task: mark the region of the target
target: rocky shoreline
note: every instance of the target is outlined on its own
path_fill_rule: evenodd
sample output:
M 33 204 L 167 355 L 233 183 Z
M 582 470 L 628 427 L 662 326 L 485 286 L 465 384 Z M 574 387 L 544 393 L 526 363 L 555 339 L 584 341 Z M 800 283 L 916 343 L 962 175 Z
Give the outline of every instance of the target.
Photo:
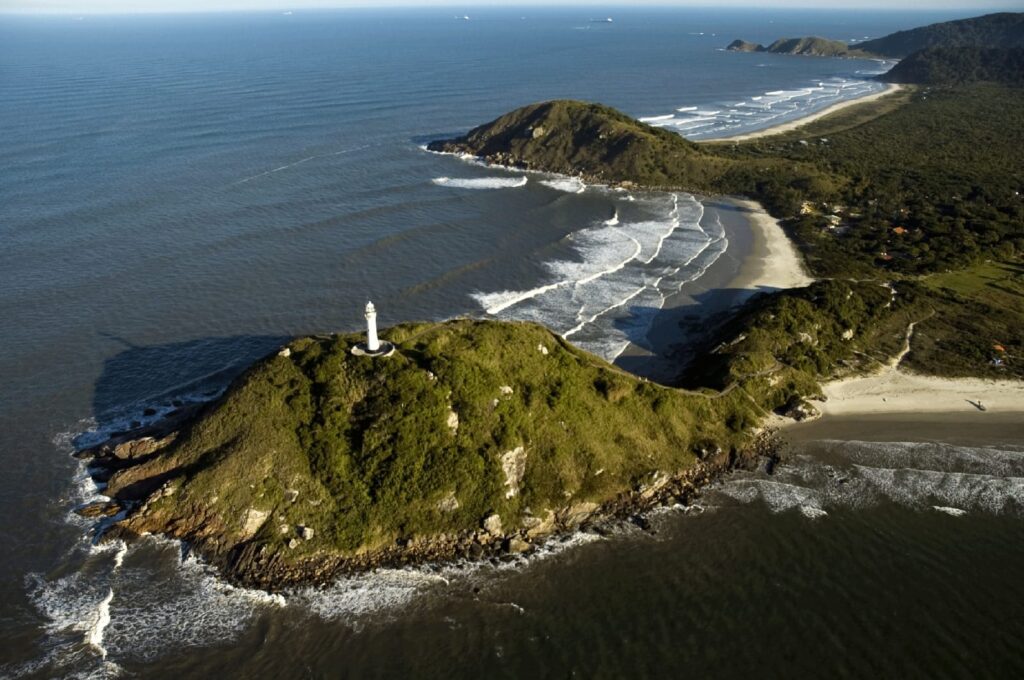
M 324 586 L 340 575 L 370 571 L 377 568 L 412 566 L 461 560 L 478 561 L 498 560 L 532 552 L 552 538 L 563 537 L 577 531 L 605 532 L 612 523 L 630 522 L 646 530 L 649 526 L 645 514 L 656 508 L 676 504 L 691 505 L 705 487 L 732 470 L 762 467 L 770 474 L 780 457 L 781 441 L 775 428 L 759 432 L 744 450 L 708 450 L 706 459 L 677 475 L 660 475 L 604 504 L 576 503 L 534 519 L 527 527 L 513 532 L 503 532 L 499 515 L 486 516 L 477 530 L 397 541 L 393 545 L 352 556 L 323 551 L 298 560 L 282 560 L 282 553 L 268 553 L 265 545 L 251 541 L 228 547 L 218 534 L 218 526 L 199 514 L 187 523 L 160 524 L 147 513 L 153 503 L 174 493 L 174 486 L 150 480 L 120 488 L 109 500 L 91 503 L 75 509 L 80 516 L 97 520 L 94 530 L 97 540 L 134 540 L 151 533 L 182 540 L 188 551 L 195 551 L 232 584 L 271 592 L 298 586 Z M 88 461 L 88 472 L 101 490 L 113 474 L 155 459 L 207 410 L 210 403 L 181 407 L 156 423 L 113 435 L 108 441 L 72 454 L 77 458 Z M 313 531 L 301 531 L 295 541 L 312 539 Z

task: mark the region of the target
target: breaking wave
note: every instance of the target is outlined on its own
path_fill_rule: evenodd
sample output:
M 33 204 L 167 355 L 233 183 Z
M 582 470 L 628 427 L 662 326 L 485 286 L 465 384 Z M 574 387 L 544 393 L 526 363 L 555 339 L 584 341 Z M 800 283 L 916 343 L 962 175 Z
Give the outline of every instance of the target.
M 841 101 L 863 96 L 883 89 L 884 85 L 869 78 L 886 70 L 884 63 L 876 69 L 865 69 L 857 72 L 856 77 L 834 77 L 806 87 L 783 90 L 773 90 L 749 97 L 743 101 L 719 102 L 710 107 L 680 106 L 671 114 L 647 116 L 639 119 L 649 124 L 673 130 L 687 137 L 695 139 L 726 137 L 762 129 L 807 115 Z
M 483 190 L 487 190 L 524 187 L 528 182 L 528 178 L 524 176 L 519 177 L 508 178 L 500 177 L 472 178 L 461 178 L 439 177 L 432 180 L 435 185 L 464 189 Z
M 573 177 L 566 177 L 547 180 L 541 180 L 541 184 L 550 188 L 569 193 L 582 193 L 586 188 L 586 184 L 580 179 Z
M 642 341 L 655 315 L 669 296 L 679 291 L 682 285 L 699 277 L 724 252 L 728 243 L 718 220 L 704 220 L 704 207 L 696 198 L 687 194 L 667 194 L 644 197 L 643 206 L 650 219 L 620 222 L 618 209 L 612 218 L 570 234 L 564 243 L 575 256 L 571 259 L 558 259 L 544 263 L 550 280 L 532 289 L 477 292 L 472 296 L 488 314 L 501 318 L 535 321 L 553 329 L 583 348 L 613 361 L 631 342 Z
M 802 455 L 778 467 L 773 477 L 737 475 L 713 493 L 719 502 L 762 503 L 773 512 L 797 510 L 809 517 L 823 517 L 831 508 L 864 508 L 889 503 L 922 511 L 931 511 L 957 517 L 973 512 L 996 514 L 1024 515 L 1024 452 L 991 447 L 966 447 L 937 443 L 831 441 L 820 443 L 825 449 L 820 455 Z

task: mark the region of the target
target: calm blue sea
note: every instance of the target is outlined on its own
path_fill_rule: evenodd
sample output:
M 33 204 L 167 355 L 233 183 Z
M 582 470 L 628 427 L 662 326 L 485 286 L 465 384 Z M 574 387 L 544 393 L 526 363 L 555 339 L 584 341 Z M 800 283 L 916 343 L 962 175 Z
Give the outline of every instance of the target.
M 872 522 L 847 502 L 831 521 L 842 530 L 824 540 L 799 501 L 778 507 L 752 492 L 725 493 L 725 507 L 744 503 L 742 529 L 730 516 L 668 531 L 641 570 L 633 567 L 646 539 L 623 537 L 606 547 L 559 551 L 537 564 L 457 578 L 450 573 L 389 572 L 346 581 L 326 593 L 301 592 L 282 599 L 228 588 L 167 542 L 95 548 L 69 509 L 96 492 L 67 453 L 83 433 L 107 431 L 179 399 L 209 396 L 243 365 L 295 334 L 357 328 L 368 297 L 380 310 L 382 324 L 467 314 L 538 320 L 610 359 L 644 334 L 649 314 L 729 251 L 729 239 L 716 211 L 691 195 L 629 195 L 558 178 L 489 169 L 422 150 L 426 141 L 462 132 L 520 105 L 555 97 L 599 101 L 697 139 L 766 127 L 880 87 L 867 78 L 885 68 L 876 62 L 727 53 L 722 48 L 737 37 L 760 42 L 809 34 L 850 41 L 970 14 L 679 9 L 542 9 L 536 7 L 112 17 L 1 17 L 0 22 L 0 475 L 0 604 L 0 676 L 333 676 L 628 675 L 631 658 L 645 674 L 673 675 L 692 658 L 711 675 L 746 676 L 773 645 L 737 636 L 776 637 L 809 606 L 813 619 L 843 625 L 808 596 L 790 600 L 779 617 L 757 615 L 778 601 L 777 579 L 763 584 L 760 554 L 783 566 L 788 553 L 812 561 L 819 546 L 833 563 L 873 535 Z M 949 513 L 923 519 L 892 493 L 881 521 L 895 540 L 960 535 Z M 1002 540 L 1020 536 L 1020 525 L 978 503 L 974 529 L 992 538 L 978 559 L 1021 560 Z M 689 548 L 737 530 L 746 538 L 726 565 Z M 751 589 L 744 611 L 755 627 L 720 613 L 741 594 L 715 588 L 718 569 Z M 822 633 L 828 664 L 838 640 L 877 621 L 869 615 L 845 631 Z M 799 654 L 814 631 L 804 620 L 786 649 Z M 796 552 L 756 550 L 758 529 Z M 909 570 L 936 557 L 928 547 L 902 555 Z M 880 662 L 848 668 L 891 676 L 899 667 Z M 880 621 L 898 615 L 865 593 Z M 826 562 L 808 583 L 829 586 Z M 877 638 L 863 635 L 855 648 L 868 653 Z M 1017 475 L 1012 464 L 992 479 Z M 968 656 L 977 649 L 953 635 Z

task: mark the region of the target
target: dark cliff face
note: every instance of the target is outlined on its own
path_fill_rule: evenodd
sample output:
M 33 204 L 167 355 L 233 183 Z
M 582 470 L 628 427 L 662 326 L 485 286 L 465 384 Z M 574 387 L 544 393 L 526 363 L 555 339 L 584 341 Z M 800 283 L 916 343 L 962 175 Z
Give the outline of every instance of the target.
M 866 52 L 892 58 L 902 58 L 920 50 L 930 48 L 978 47 L 987 48 L 1015 48 L 1024 47 L 1024 13 L 998 13 L 962 20 L 939 23 L 891 34 L 878 39 L 859 43 L 857 47 Z
M 903 60 L 880 78 L 886 82 L 927 85 L 956 85 L 980 82 L 989 82 L 1016 87 L 1024 87 L 1024 48 L 1004 49 L 965 47 L 953 48 L 934 48 L 918 51 Z

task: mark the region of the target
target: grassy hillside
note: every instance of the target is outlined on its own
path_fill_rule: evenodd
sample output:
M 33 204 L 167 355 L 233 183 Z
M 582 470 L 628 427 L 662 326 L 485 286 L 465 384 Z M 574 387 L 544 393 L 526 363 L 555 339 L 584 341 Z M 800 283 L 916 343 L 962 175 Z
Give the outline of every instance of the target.
M 284 352 L 258 363 L 232 386 L 227 395 L 162 452 L 113 474 L 107 492 L 122 501 L 145 500 L 145 506 L 121 524 L 124 529 L 165 533 L 190 540 L 203 554 L 237 572 L 254 571 L 238 555 L 255 555 L 285 566 L 370 554 L 402 543 L 478 531 L 486 518 L 498 514 L 502 535 L 516 535 L 561 516 L 582 504 L 603 504 L 648 482 L 681 473 L 720 449 L 728 453 L 749 439 L 743 428 L 757 420 L 760 409 L 741 393 L 718 397 L 683 393 L 627 375 L 537 325 L 463 320 L 437 324 L 404 324 L 383 333 L 398 349 L 392 357 L 374 360 L 349 354 L 357 336 L 298 339 Z M 303 527 L 314 530 L 310 540 L 300 540 Z
M 689 186 L 696 189 L 713 183 L 731 162 L 706 152 L 696 145 L 669 131 L 639 123 L 625 114 L 603 105 L 567 100 L 559 100 L 525 106 L 478 127 L 458 139 L 434 142 L 427 147 L 434 151 L 470 153 L 500 164 L 509 164 L 571 175 L 583 175 L 600 181 L 631 182 L 648 186 Z

